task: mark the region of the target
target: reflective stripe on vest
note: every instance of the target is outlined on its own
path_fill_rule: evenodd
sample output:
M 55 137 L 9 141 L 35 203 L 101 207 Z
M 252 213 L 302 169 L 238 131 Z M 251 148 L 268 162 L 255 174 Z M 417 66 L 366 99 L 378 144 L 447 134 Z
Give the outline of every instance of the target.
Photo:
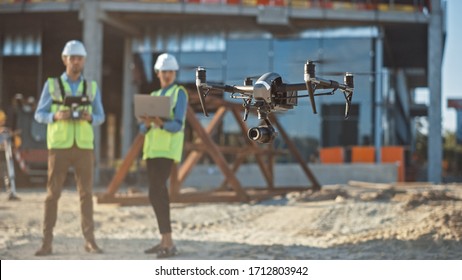
M 86 149 L 94 149 L 94 134 L 92 125 L 88 121 L 82 120 L 75 121 L 71 120 L 67 120 L 65 121 L 58 121 L 48 124 L 47 129 L 47 145 L 48 149 L 63 149 L 72 147 L 75 143 L 79 148 Z M 63 106 L 63 96 L 71 96 L 72 92 L 70 86 L 67 82 L 62 80 L 64 89 L 64 94 L 61 93 L 58 78 L 48 78 L 48 84 L 49 92 L 53 102 L 51 106 L 51 112 L 54 113 L 60 110 L 71 110 L 68 106 Z M 96 94 L 97 86 L 96 81 L 86 82 L 87 95 L 91 103 L 94 99 Z M 81 96 L 83 93 L 83 80 L 79 85 L 75 96 Z M 92 106 L 90 105 L 78 107 L 80 109 L 84 109 L 91 114 L 92 112 Z
M 172 159 L 176 162 L 180 162 L 182 157 L 184 138 L 184 134 L 185 118 L 182 119 L 182 128 L 179 132 L 172 133 L 166 130 L 158 128 L 152 128 L 146 133 L 143 148 L 143 159 L 156 158 L 167 158 Z M 172 99 L 170 111 L 170 117 L 173 121 L 174 115 L 174 111 L 178 98 L 178 93 L 181 89 L 186 93 L 185 87 L 174 85 L 166 92 L 165 96 L 171 96 Z M 161 93 L 161 90 L 153 92 L 150 94 L 158 97 Z

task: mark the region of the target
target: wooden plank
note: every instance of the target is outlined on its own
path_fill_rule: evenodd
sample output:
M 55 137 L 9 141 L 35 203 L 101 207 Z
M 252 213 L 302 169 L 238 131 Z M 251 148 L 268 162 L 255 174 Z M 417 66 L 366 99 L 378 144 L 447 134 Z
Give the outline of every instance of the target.
M 393 184 L 381 183 L 367 182 L 361 181 L 349 180 L 348 183 L 349 186 L 356 187 L 365 188 L 382 190 L 391 189 L 393 186 Z
M 207 152 L 217 165 L 224 175 L 228 180 L 231 186 L 234 190 L 241 201 L 248 201 L 248 197 L 242 188 L 240 183 L 234 174 L 229 168 L 227 163 L 223 155 L 219 150 L 216 145 L 212 140 L 205 130 L 200 124 L 198 120 L 194 117 L 194 111 L 190 108 L 188 108 L 187 115 L 191 125 L 195 128 L 196 133 L 209 148 Z
M 197 152 L 199 151 L 192 151 L 184 161 L 180 168 L 178 172 L 178 182 L 181 186 L 184 181 L 194 166 L 199 160 L 203 155 L 203 151 Z M 217 109 L 212 120 L 209 124 L 205 130 L 207 135 L 212 134 L 218 126 L 222 119 L 226 111 L 226 108 L 222 107 Z M 187 120 L 190 125 L 194 131 L 203 130 L 204 129 L 197 119 L 193 109 L 188 105 L 188 112 L 193 112 L 188 114 L 187 115 Z M 200 137 L 195 140 L 195 144 L 204 144 L 204 142 Z
M 258 164 L 265 180 L 266 180 L 268 188 L 273 188 L 274 186 L 273 170 L 272 168 L 270 169 L 266 166 L 265 161 L 259 152 L 261 152 L 262 151 L 258 145 L 258 144 L 248 138 L 247 135 L 248 128 L 241 118 L 240 114 L 239 114 L 242 109 L 234 108 L 233 107 L 232 112 L 233 114 L 240 127 L 246 142 L 251 147 L 253 152 L 255 153 L 255 157 Z
M 227 203 L 242 202 L 242 199 L 237 195 L 235 191 L 207 191 L 201 192 L 182 193 L 170 199 L 171 203 Z M 148 197 L 145 193 L 123 194 L 108 195 L 104 193 L 95 194 L 98 203 L 103 204 L 116 204 L 122 206 L 137 206 L 150 205 Z M 248 200 L 256 202 L 266 200 L 279 195 L 284 195 L 291 192 L 302 192 L 309 189 L 306 187 L 278 187 L 271 190 L 266 188 L 257 188 L 246 188 L 246 192 L 248 195 Z
M 135 138 L 133 143 L 123 161 L 121 165 L 114 175 L 107 189 L 107 194 L 112 195 L 116 193 L 120 185 L 126 176 L 130 167 L 134 161 L 138 156 L 142 148 L 144 141 L 144 134 L 138 134 Z
M 321 188 L 320 184 L 319 183 L 314 175 L 308 167 L 306 162 L 303 159 L 297 149 L 295 145 L 288 136 L 287 134 L 276 118 L 275 119 L 274 115 L 270 115 L 269 117 L 272 123 L 273 121 L 278 128 L 279 132 L 283 138 L 292 154 L 306 175 L 310 180 L 312 184 L 313 190 L 320 190 Z
M 247 156 L 247 154 L 239 153 L 236 157 L 233 164 L 232 168 L 231 170 L 235 175 L 241 165 L 243 163 Z M 225 177 L 223 181 L 220 185 L 219 189 L 226 189 L 228 181 L 226 177 Z

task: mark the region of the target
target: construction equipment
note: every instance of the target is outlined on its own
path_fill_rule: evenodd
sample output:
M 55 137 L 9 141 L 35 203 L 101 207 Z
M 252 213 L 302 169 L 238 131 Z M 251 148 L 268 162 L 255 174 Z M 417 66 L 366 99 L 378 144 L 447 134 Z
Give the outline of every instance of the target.
M 34 114 L 36 106 L 35 98 L 31 96 L 25 98 L 20 94 L 16 94 L 14 98 L 9 117 L 11 117 L 10 124 L 11 130 L 15 132 L 14 136 L 14 140 L 11 145 L 16 174 L 16 187 L 27 186 L 34 182 L 41 183 L 46 182 L 47 174 L 48 151 L 46 144 L 46 125 L 38 123 L 34 118 Z
M 4 155 L 4 159 L 0 160 L 0 164 L 1 174 L 5 188 L 8 194 L 8 200 L 19 200 L 16 191 L 16 185 L 14 163 L 12 147 L 12 142 L 13 134 L 11 130 L 4 126 L 6 122 L 6 114 L 0 109 L 0 150 Z

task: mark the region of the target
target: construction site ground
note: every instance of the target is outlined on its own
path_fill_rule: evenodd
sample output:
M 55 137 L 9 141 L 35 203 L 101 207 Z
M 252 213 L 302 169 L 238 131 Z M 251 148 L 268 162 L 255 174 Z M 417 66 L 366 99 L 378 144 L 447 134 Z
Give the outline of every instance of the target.
M 426 183 L 378 184 L 352 181 L 344 185 L 327 185 L 318 192 L 305 191 L 300 193 L 290 193 L 264 201 L 248 203 L 223 203 L 171 204 L 173 236 L 180 253 L 173 259 L 260 259 L 265 260 L 314 259 L 318 260 L 347 259 L 361 260 L 366 259 L 462 259 L 462 184 L 435 185 Z M 54 233 L 53 254 L 44 258 L 69 260 L 84 259 L 134 259 L 139 260 L 152 259 L 156 256 L 143 254 L 144 250 L 158 243 L 159 237 L 157 225 L 153 211 L 149 205 L 133 206 L 122 206 L 114 204 L 95 204 L 94 214 L 97 240 L 105 253 L 99 255 L 89 254 L 84 251 L 81 231 L 78 195 L 74 187 L 66 187 L 60 200 L 58 221 Z M 40 247 L 43 216 L 43 202 L 47 193 L 44 188 L 23 188 L 18 190 L 21 201 L 7 201 L 5 192 L 0 195 L 0 259 L 37 259 L 33 253 Z M 105 190 L 96 188 L 95 192 Z

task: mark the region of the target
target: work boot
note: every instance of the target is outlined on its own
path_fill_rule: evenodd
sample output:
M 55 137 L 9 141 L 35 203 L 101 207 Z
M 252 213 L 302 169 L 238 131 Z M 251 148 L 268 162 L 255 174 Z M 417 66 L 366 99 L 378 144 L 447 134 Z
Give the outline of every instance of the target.
M 40 249 L 36 251 L 35 256 L 44 256 L 51 255 L 52 253 L 52 245 L 53 235 L 52 231 L 46 230 L 44 230 L 44 236 L 42 240 L 42 245 Z
M 91 253 L 98 254 L 102 254 L 103 252 L 103 250 L 99 248 L 95 241 L 93 240 L 89 241 L 86 241 L 84 248 L 86 252 Z

